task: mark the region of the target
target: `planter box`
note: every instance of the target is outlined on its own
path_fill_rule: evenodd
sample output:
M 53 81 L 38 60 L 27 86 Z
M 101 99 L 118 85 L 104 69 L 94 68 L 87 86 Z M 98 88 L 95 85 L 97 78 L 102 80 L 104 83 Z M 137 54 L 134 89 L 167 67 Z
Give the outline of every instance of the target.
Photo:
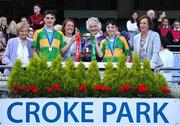
M 140 125 L 147 126 L 180 126 L 180 99 L 156 98 L 151 98 L 147 99 L 143 98 L 24 98 L 12 99 L 6 98 L 8 99 L 0 99 L 0 125 L 5 126 L 23 126 L 27 125 L 38 126 L 36 125 L 45 126 L 52 125 L 57 126 L 61 125 L 68 126 L 85 126 L 89 125 L 94 126 L 111 126 L 109 125 L 118 126 L 131 126 Z

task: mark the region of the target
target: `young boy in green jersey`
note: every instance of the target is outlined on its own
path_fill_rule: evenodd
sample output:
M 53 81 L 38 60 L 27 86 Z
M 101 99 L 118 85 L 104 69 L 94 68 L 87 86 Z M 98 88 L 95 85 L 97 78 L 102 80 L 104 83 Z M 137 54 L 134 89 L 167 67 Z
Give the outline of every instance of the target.
M 103 57 L 102 61 L 105 62 L 111 61 L 114 62 L 118 62 L 119 58 L 124 54 L 125 55 L 128 62 L 130 61 L 131 57 L 131 52 L 129 48 L 129 46 L 127 42 L 128 41 L 124 41 L 126 40 L 121 38 L 123 37 L 121 36 L 116 35 L 116 34 L 118 30 L 118 28 L 116 22 L 114 20 L 110 20 L 108 21 L 107 21 L 106 25 L 106 29 L 107 37 L 103 40 L 102 41 L 100 45 L 100 49 L 96 43 L 96 49 L 97 53 L 100 58 Z
M 45 24 L 43 28 L 38 30 L 34 33 L 32 46 L 33 48 L 33 56 L 39 56 L 41 57 L 43 55 L 47 56 L 48 61 L 52 61 L 54 59 L 61 53 L 63 53 L 67 51 L 75 40 L 75 36 L 71 39 L 69 43 L 67 45 L 63 34 L 61 31 L 56 31 L 53 27 L 56 20 L 55 15 L 55 11 L 53 10 L 46 10 L 44 13 L 44 22 Z

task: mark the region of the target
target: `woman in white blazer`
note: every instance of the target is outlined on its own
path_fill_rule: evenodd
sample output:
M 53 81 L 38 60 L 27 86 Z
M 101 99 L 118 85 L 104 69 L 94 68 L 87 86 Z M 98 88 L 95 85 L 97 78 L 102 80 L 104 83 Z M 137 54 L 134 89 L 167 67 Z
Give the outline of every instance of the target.
M 153 27 L 153 23 L 151 19 L 148 16 L 144 15 L 145 16 L 141 16 L 138 21 L 137 24 L 140 30 L 140 33 L 135 36 L 134 39 L 134 52 L 138 53 L 140 57 L 140 60 L 143 61 L 145 59 L 149 59 L 151 63 L 154 63 L 156 65 L 161 65 L 162 62 L 161 61 L 159 57 L 160 48 L 161 46 L 160 37 L 158 33 L 151 30 Z

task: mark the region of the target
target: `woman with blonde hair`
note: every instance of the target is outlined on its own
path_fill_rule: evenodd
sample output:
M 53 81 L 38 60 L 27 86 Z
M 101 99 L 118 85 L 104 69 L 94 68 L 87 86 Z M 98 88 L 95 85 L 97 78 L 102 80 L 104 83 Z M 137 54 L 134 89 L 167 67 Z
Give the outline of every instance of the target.
M 30 27 L 28 31 L 28 33 L 27 37 L 32 40 L 33 40 L 34 31 L 33 28 Z
M 8 30 L 7 28 L 8 38 L 9 39 L 16 37 L 17 37 L 16 24 L 17 23 L 13 20 L 12 20 L 9 25 Z
M 7 43 L 8 38 L 7 31 L 8 26 L 7 23 L 7 18 L 5 16 L 1 16 L 3 17 L 0 17 L 0 30 L 3 31 L 3 35 Z
M 16 27 L 17 33 L 17 37 L 15 38 L 9 39 L 3 58 L 2 62 L 4 62 L 2 63 L 10 66 L 13 66 L 16 60 L 16 59 L 20 59 L 22 63 L 23 66 L 27 66 L 27 65 L 29 62 L 29 60 L 32 56 L 32 51 L 31 47 L 32 41 L 28 38 L 27 37 L 29 26 L 27 23 L 22 22 L 18 23 Z M 5 74 L 6 75 L 7 75 L 10 73 L 6 71 Z
M 54 27 L 55 30 L 57 31 L 61 31 L 62 29 L 62 25 L 58 24 L 57 23 Z

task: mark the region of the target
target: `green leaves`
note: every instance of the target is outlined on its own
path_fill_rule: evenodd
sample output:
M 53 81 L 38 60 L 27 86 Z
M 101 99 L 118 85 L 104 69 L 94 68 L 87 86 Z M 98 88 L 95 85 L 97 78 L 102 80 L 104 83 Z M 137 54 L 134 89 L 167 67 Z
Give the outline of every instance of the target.
M 36 58 L 32 58 L 29 65 L 26 69 L 21 67 L 21 61 L 17 60 L 11 72 L 10 76 L 8 80 L 8 86 L 11 92 L 14 96 L 29 97 L 91 97 L 120 97 L 169 97 L 169 90 L 166 88 L 168 87 L 165 79 L 160 73 L 154 74 L 151 69 L 150 64 L 148 60 L 144 60 L 143 64 L 141 64 L 138 55 L 134 53 L 133 58 L 133 63 L 131 68 L 126 68 L 126 57 L 122 56 L 117 64 L 117 68 L 115 70 L 112 62 L 108 62 L 105 67 L 104 76 L 101 80 L 100 72 L 96 61 L 92 61 L 89 66 L 87 70 L 86 70 L 85 66 L 81 61 L 76 68 L 75 65 L 71 58 L 67 60 L 63 68 L 61 56 L 59 56 L 52 62 L 51 66 L 47 66 L 47 58 L 42 56 L 40 59 Z
M 66 66 L 64 68 L 64 74 L 62 82 L 63 86 L 63 90 L 64 96 L 75 96 L 76 86 L 77 88 L 76 83 L 77 85 L 76 81 L 76 77 L 75 66 L 72 60 L 72 58 L 69 58 L 66 62 Z
M 97 65 L 97 62 L 96 61 L 92 61 L 89 66 L 88 70 L 87 71 L 87 84 L 89 85 L 93 85 L 97 83 L 100 83 L 101 81 L 101 79 L 99 69 Z
M 112 62 L 108 62 L 106 66 L 105 67 L 104 78 L 102 80 L 102 84 L 105 86 L 112 86 L 114 83 L 115 77 L 115 73 Z
M 17 60 L 14 66 L 8 79 L 8 87 L 11 91 L 12 87 L 12 85 L 15 83 L 24 84 L 28 81 L 25 80 L 27 80 L 26 75 L 26 73 L 23 67 L 22 68 L 22 64 L 20 60 Z
M 77 82 L 79 85 L 85 83 L 86 83 L 87 74 L 86 73 L 85 65 L 81 62 L 80 62 L 77 67 L 76 72 L 76 76 Z

